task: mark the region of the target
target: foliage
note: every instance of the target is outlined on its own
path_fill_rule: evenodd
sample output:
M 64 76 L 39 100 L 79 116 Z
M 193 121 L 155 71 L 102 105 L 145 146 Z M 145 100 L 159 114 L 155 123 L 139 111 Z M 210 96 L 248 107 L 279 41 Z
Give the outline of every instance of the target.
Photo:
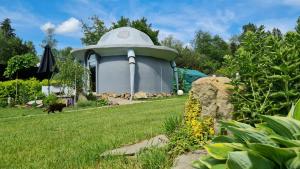
M 189 94 L 189 98 L 186 102 L 185 107 L 184 119 L 180 122 L 176 120 L 172 119 L 172 120 L 168 119 L 165 123 L 165 129 L 170 137 L 170 142 L 168 146 L 171 156 L 175 156 L 201 147 L 205 144 L 209 142 L 214 134 L 215 134 L 214 129 L 214 123 L 213 119 L 209 116 L 201 116 L 201 106 L 198 100 L 194 98 L 191 91 Z M 177 125 L 174 123 L 177 122 Z
M 88 23 L 84 23 L 82 20 L 82 28 L 84 35 L 81 39 L 82 43 L 86 45 L 93 45 L 97 44 L 97 43 L 102 36 L 103 35 L 107 32 L 108 32 L 108 30 L 105 25 L 103 21 L 98 18 L 100 17 L 96 16 L 93 16 L 89 18 L 92 22 L 92 23 L 91 27 Z
M 46 106 L 54 104 L 58 102 L 58 98 L 55 94 L 51 94 L 49 95 L 43 99 L 43 104 Z
M 58 73 L 54 75 L 53 79 L 57 81 L 62 85 L 65 86 L 75 89 L 76 86 L 77 93 L 81 91 L 83 87 L 83 86 L 87 85 L 85 83 L 87 78 L 89 74 L 89 71 L 82 66 L 81 64 L 76 61 L 70 53 L 63 53 L 67 55 L 63 56 L 60 56 L 61 59 L 57 61 L 57 66 L 59 70 L 59 72 Z M 69 52 L 71 51 L 69 50 L 68 50 Z
M 34 78 L 32 78 L 28 80 L 13 80 L 2 82 L 0 82 L 0 98 L 9 98 L 7 97 L 15 98 L 16 103 L 21 103 L 21 104 L 25 103 L 30 100 L 40 99 L 44 97 L 44 96 L 42 93 L 42 83 Z M 16 99 L 16 96 L 16 83 L 18 83 L 18 95 Z
M 154 44 L 159 45 L 158 37 L 159 31 L 157 30 L 153 30 L 152 25 L 147 23 L 147 19 L 143 17 L 143 18 L 135 20 L 130 21 L 129 18 L 124 17 L 122 16 L 117 22 L 113 22 L 111 27 L 109 28 L 106 27 L 104 22 L 97 16 L 94 16 L 89 19 L 92 21 L 92 26 L 87 23 L 82 22 L 82 28 L 84 35 L 84 36 L 81 40 L 83 44 L 88 45 L 95 45 L 104 34 L 109 31 L 117 28 L 126 26 L 128 27 L 132 27 L 141 31 L 148 35 L 153 42 Z
M 0 108 L 3 108 L 8 106 L 7 99 L 8 98 L 0 98 Z
M 93 92 L 92 94 L 91 92 L 87 94 L 86 97 L 88 100 L 92 100 L 93 101 L 97 100 L 97 98 L 94 94 L 93 96 Z
M 201 104 L 197 99 L 193 97 L 192 91 L 190 91 L 188 100 L 187 101 L 185 107 L 185 122 L 187 126 L 187 127 L 191 128 L 192 134 L 194 136 L 200 140 L 198 141 L 203 141 L 205 142 L 211 138 L 209 137 L 214 135 L 214 124 L 213 119 L 209 116 L 201 116 Z
M 26 54 L 27 53 L 31 53 L 35 54 L 36 52 L 33 44 L 31 41 L 25 42 L 27 41 L 22 41 L 20 38 L 16 36 L 15 31 L 11 26 L 11 24 L 10 19 L 6 18 L 0 25 L 0 44 L 1 48 L 0 53 L 0 64 L 2 64 L 6 65 L 8 60 L 12 57 L 18 55 Z
M 30 53 L 26 53 L 28 54 L 21 55 L 17 55 L 9 59 L 8 63 L 7 64 L 6 71 L 5 69 L 4 75 L 7 77 L 11 77 L 15 74 L 18 74 L 19 71 L 32 67 L 35 67 L 38 62 L 38 59 L 34 54 Z
M 195 35 L 194 39 L 192 42 L 192 46 L 184 46 L 182 42 L 176 39 L 172 36 L 167 37 L 161 41 L 161 44 L 176 49 L 180 55 L 175 60 L 178 66 L 178 67 L 182 67 L 199 70 L 207 74 L 212 74 L 222 67 L 223 58 L 225 55 L 230 53 L 230 49 L 227 43 L 220 37 L 216 35 L 212 36 L 210 33 L 199 30 Z
M 182 122 L 182 117 L 180 116 L 172 116 L 168 118 L 167 118 L 164 123 L 164 124 L 165 133 L 168 135 L 170 135 L 176 131 L 180 126 Z
M 151 147 L 153 148 L 146 149 L 141 151 L 137 156 L 138 161 L 141 166 L 142 169 L 160 169 L 167 168 L 171 167 L 171 163 L 168 158 L 167 153 L 165 149 L 161 148 Z
M 183 124 L 179 124 L 179 125 L 175 131 L 173 133 L 169 134 L 170 140 L 168 144 L 168 150 L 170 154 L 171 158 L 175 157 L 186 152 L 190 152 L 190 151 L 198 149 L 204 144 L 198 141 L 200 140 L 190 133 L 192 133 L 192 132 L 190 128 Z
M 276 169 L 274 168 L 290 169 L 299 168 L 300 166 L 299 160 L 300 142 L 299 134 L 300 132 L 300 121 L 293 118 L 300 115 L 300 104 L 299 100 L 295 107 L 290 110 L 290 117 L 286 117 L 262 115 L 258 116 L 263 120 L 263 123 L 258 124 L 253 127 L 247 124 L 234 121 L 225 121 L 221 123 L 223 127 L 229 131 L 232 135 L 230 136 L 224 136 L 224 135 L 216 137 L 213 141 L 215 143 L 204 146 L 208 153 L 208 155 L 201 158 L 193 164 L 198 168 L 212 168 L 216 167 L 234 169 L 261 168 Z
M 300 60 L 299 58 L 300 48 L 296 47 L 300 45 L 300 33 L 296 32 L 288 32 L 282 38 L 276 33 L 266 32 L 263 27 L 258 27 L 255 32 L 249 31 L 244 34 L 241 40 L 240 48 L 239 48 L 234 56 L 229 55 L 225 57 L 224 72 L 227 76 L 234 78 L 235 74 L 239 72 L 239 77 L 235 79 L 232 83 L 235 87 L 231 99 L 235 109 L 235 113 L 234 115 L 237 120 L 247 121 L 249 123 L 254 123 L 257 116 L 257 114 L 263 114 L 272 115 L 277 113 L 284 114 L 287 112 L 289 107 L 299 98 L 300 92 L 300 65 Z

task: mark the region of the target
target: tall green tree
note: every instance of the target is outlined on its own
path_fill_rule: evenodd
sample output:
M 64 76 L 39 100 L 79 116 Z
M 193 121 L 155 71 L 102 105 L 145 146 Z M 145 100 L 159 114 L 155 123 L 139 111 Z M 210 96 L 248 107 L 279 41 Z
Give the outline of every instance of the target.
M 132 27 L 141 31 L 148 35 L 153 42 L 154 44 L 159 45 L 159 42 L 158 37 L 159 31 L 152 28 L 152 25 L 147 23 L 147 19 L 143 17 L 143 18 L 131 21 L 129 20 L 131 19 L 122 16 L 118 21 L 112 23 L 112 26 L 109 28 L 106 27 L 104 22 L 97 16 L 94 16 L 89 19 L 93 22 L 92 23 L 91 25 L 82 21 L 82 28 L 84 35 L 84 36 L 81 40 L 83 44 L 88 45 L 95 45 L 104 34 L 110 30 L 126 26 L 131 27 Z
M 93 45 L 97 44 L 97 43 L 104 33 L 105 34 L 109 30 L 105 25 L 103 21 L 97 16 L 93 16 L 89 18 L 92 22 L 92 24 L 91 25 L 82 21 L 81 20 L 82 26 L 82 30 L 84 34 L 84 35 L 81 39 L 82 43 L 85 45 Z
M 218 69 L 220 69 L 224 60 L 224 56 L 230 53 L 230 49 L 229 46 L 220 36 L 216 35 L 212 36 L 209 32 L 205 32 L 200 30 L 196 33 L 194 40 L 193 41 L 193 45 L 195 52 L 201 54 L 198 56 L 201 56 L 199 64 L 200 70 L 207 74 L 211 74 L 215 73 Z
M 0 64 L 6 65 L 9 59 L 14 56 L 18 55 L 22 55 L 27 53 L 31 53 L 35 55 L 36 52 L 33 43 L 30 41 L 23 41 L 21 38 L 17 37 L 14 31 L 16 31 L 12 28 L 11 23 L 11 21 L 9 19 L 5 19 L 0 25 Z
M 12 38 L 16 36 L 15 31 L 11 26 L 11 22 L 9 18 L 7 18 L 3 20 L 0 25 L 0 29 L 2 30 L 2 34 L 3 34 L 5 38 Z
M 122 27 L 126 27 L 131 25 L 130 19 L 123 16 L 121 16 L 121 17 L 117 22 L 113 22 L 111 28 L 112 29 L 114 29 Z
M 76 88 L 77 92 L 77 93 L 81 91 L 86 82 L 89 75 L 89 71 L 84 68 L 81 64 L 77 62 L 71 54 L 71 52 L 70 52 L 72 48 L 68 47 L 58 51 L 58 55 L 59 59 L 57 61 L 57 66 L 59 70 L 59 72 L 58 73 L 54 75 L 53 79 L 57 80 L 57 81 L 65 87 L 67 86 L 74 89 Z
M 152 24 L 148 24 L 147 21 L 147 20 L 144 16 L 143 18 L 135 20 L 131 22 L 131 27 L 132 27 L 141 31 L 148 35 L 155 45 L 160 45 L 158 38 L 159 32 L 159 30 L 155 30 L 152 28 Z

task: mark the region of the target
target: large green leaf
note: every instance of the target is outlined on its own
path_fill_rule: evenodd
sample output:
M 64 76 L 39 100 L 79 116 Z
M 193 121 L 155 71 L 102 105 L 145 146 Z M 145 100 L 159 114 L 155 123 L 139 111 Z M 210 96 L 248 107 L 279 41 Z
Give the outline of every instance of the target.
M 295 107 L 293 114 L 293 118 L 300 121 L 300 99 L 299 99 L 296 104 Z
M 298 149 L 294 148 L 281 148 L 268 145 L 253 143 L 249 143 L 248 146 L 250 149 L 271 160 L 277 163 L 280 167 L 284 166 L 284 163 L 292 158 L 294 158 L 296 155 L 295 149 L 296 150 Z
M 290 139 L 296 139 L 295 134 L 300 133 L 300 121 L 291 118 L 285 117 L 274 116 L 258 115 L 265 121 L 266 121 L 268 127 L 269 127 L 276 133 L 281 136 L 286 137 Z
M 193 167 L 199 169 L 209 169 L 209 168 L 205 166 L 207 165 L 205 165 L 201 162 L 198 160 L 196 162 L 195 160 L 192 164 Z
M 202 156 L 199 160 L 200 162 L 206 166 L 206 167 L 211 168 L 214 166 L 221 164 L 225 164 L 226 162 L 226 160 L 218 160 L 208 155 L 209 156 Z
M 243 150 L 247 149 L 241 144 L 237 143 L 215 143 L 213 144 L 209 144 L 203 147 L 207 150 L 207 151 L 211 157 L 212 157 L 219 160 L 226 160 L 228 156 L 228 153 L 233 152 L 231 151 Z
M 235 151 L 237 152 L 233 152 L 229 153 L 229 154 L 227 162 L 227 167 L 230 169 L 275 169 L 275 164 L 270 160 L 256 153 L 248 151 Z
M 271 136 L 269 137 L 280 145 L 288 148 L 293 147 L 300 147 L 300 141 L 298 140 L 291 140 L 277 136 Z
M 215 143 L 231 143 L 235 142 L 235 139 L 231 136 L 230 136 L 220 135 L 222 136 L 218 136 L 212 139 L 212 142 Z
M 285 163 L 286 168 L 291 169 L 299 169 L 300 167 L 300 153 L 299 149 L 297 153 L 296 151 L 297 155 L 297 156 L 289 160 Z
M 249 143 L 247 142 L 254 143 L 258 143 L 269 144 L 275 146 L 277 146 L 277 144 L 272 140 L 268 137 L 268 135 L 260 131 L 253 128 L 246 128 L 248 129 L 243 128 L 239 128 L 228 126 L 227 129 L 232 132 L 236 139 L 241 141 L 244 143 Z
M 243 128 L 253 128 L 252 126 L 244 123 L 239 122 L 232 120 L 230 121 L 220 121 L 221 126 L 226 128 L 230 126 L 234 127 Z

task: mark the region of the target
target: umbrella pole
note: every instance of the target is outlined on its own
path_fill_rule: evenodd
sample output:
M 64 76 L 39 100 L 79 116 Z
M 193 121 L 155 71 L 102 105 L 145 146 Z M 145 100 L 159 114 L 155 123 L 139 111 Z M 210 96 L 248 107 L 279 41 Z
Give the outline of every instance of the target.
M 48 97 L 50 94 L 50 81 L 51 75 L 49 73 L 48 78 Z

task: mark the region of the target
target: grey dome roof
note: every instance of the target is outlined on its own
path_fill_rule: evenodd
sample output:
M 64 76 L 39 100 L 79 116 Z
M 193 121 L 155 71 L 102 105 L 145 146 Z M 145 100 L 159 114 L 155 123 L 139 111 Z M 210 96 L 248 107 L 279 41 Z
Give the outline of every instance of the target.
M 120 28 L 114 29 L 104 34 L 100 39 L 97 44 L 98 46 L 102 46 L 121 45 L 154 45 L 152 41 L 148 35 L 136 29 L 129 27 L 122 27 Z
M 100 39 L 96 45 L 90 45 L 79 49 L 75 49 L 71 51 L 72 55 L 76 58 L 82 60 L 88 51 L 93 51 L 102 57 L 113 56 L 127 55 L 128 49 L 133 49 L 136 55 L 140 55 L 158 58 L 170 61 L 174 60 L 177 57 L 178 53 L 176 50 L 165 46 L 156 46 L 152 41 L 149 36 L 142 32 L 134 28 L 128 27 L 122 27 L 110 31 L 104 34 Z

